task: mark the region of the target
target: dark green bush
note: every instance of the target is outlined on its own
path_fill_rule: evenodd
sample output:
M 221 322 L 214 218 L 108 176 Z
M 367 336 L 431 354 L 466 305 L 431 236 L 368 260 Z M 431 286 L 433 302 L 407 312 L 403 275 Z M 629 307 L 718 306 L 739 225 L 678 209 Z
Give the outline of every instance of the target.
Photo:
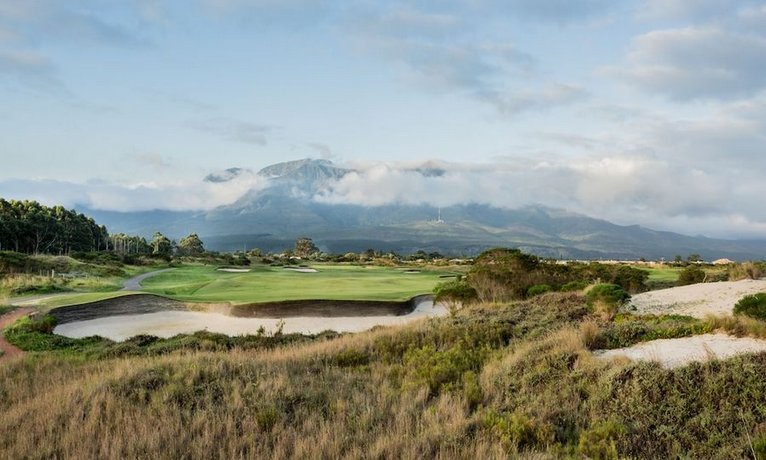
M 761 320 L 766 320 L 766 293 L 757 293 L 759 294 L 749 295 L 744 297 L 734 306 L 734 315 L 742 315 Z
M 579 291 L 583 290 L 590 284 L 586 281 L 571 281 L 561 286 L 560 291 L 564 292 L 568 292 Z
M 434 297 L 436 302 L 445 302 L 466 305 L 474 302 L 478 299 L 477 291 L 466 282 L 462 280 L 454 280 L 438 284 L 434 289 Z
M 676 285 L 681 286 L 695 284 L 704 282 L 705 278 L 705 272 L 699 266 L 695 265 L 691 265 L 683 269 L 679 274 L 679 278 Z
M 618 306 L 630 299 L 630 295 L 620 286 L 615 284 L 599 284 L 590 289 L 586 295 L 587 303 L 589 306 L 593 306 L 598 302 L 602 302 L 609 305 Z
M 531 287 L 527 290 L 527 297 L 534 297 L 551 291 L 554 289 L 550 285 L 544 284 L 538 284 L 540 285 L 535 285 Z

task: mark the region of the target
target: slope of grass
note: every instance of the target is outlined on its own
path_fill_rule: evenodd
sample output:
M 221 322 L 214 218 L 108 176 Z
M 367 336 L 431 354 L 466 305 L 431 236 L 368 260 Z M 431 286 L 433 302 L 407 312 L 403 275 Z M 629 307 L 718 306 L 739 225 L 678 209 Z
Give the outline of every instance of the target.
M 214 302 L 226 301 L 238 304 L 286 300 L 316 299 L 339 300 L 405 300 L 416 295 L 430 293 L 445 272 L 427 270 L 417 273 L 405 273 L 405 270 L 385 267 L 370 266 L 332 265 L 316 265 L 317 273 L 304 273 L 286 270 L 280 267 L 257 266 L 248 273 L 229 273 L 217 271 L 213 266 L 185 266 L 143 281 L 144 291 L 187 301 Z
M 603 322 L 590 315 L 583 295 L 555 293 L 516 303 L 469 307 L 453 316 L 348 336 L 297 339 L 261 337 L 256 347 L 203 333 L 161 341 L 143 336 L 125 343 L 105 345 L 98 353 L 33 352 L 32 358 L 0 367 L 0 425 L 15 428 L 0 431 L 0 451 L 10 458 L 221 458 L 525 458 L 741 458 L 765 453 L 766 439 L 766 353 L 666 370 L 655 364 L 597 360 L 588 349 L 603 332 L 633 322 L 644 322 L 650 333 L 681 334 L 700 321 L 678 317 L 625 319 Z

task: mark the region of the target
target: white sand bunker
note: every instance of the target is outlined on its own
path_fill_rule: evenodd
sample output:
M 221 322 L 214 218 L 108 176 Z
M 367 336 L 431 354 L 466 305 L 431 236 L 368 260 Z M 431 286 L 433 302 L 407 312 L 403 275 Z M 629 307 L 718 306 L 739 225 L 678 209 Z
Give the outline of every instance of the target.
M 161 337 L 171 337 L 177 334 L 188 333 L 203 330 L 235 336 L 243 334 L 257 334 L 261 326 L 268 335 L 274 333 L 281 325 L 285 333 L 315 334 L 328 330 L 339 332 L 358 332 L 367 330 L 377 326 L 387 326 L 404 324 L 414 320 L 432 317 L 446 316 L 450 313 L 444 305 L 436 304 L 429 300 L 423 300 L 410 314 L 399 316 L 336 317 L 290 317 L 283 320 L 264 318 L 238 318 L 215 313 L 208 313 L 185 311 L 167 311 L 135 315 L 113 316 L 58 325 L 54 330 L 55 334 L 76 338 L 98 335 L 117 341 L 122 341 L 139 334 L 149 334 Z
M 284 270 L 292 271 L 296 272 L 305 273 L 316 273 L 317 271 L 316 269 L 310 268 L 299 268 L 285 267 Z
M 216 270 L 221 272 L 236 273 L 247 273 L 251 271 L 250 269 L 246 269 L 226 268 L 219 268 Z
M 723 334 L 706 334 L 684 338 L 655 340 L 620 349 L 595 351 L 594 355 L 603 359 L 609 358 L 624 357 L 634 360 L 654 361 L 666 368 L 676 368 L 692 362 L 702 362 L 714 359 L 724 359 L 747 353 L 766 352 L 766 340 L 762 340 L 750 338 L 739 338 Z
M 637 314 L 679 314 L 702 318 L 709 314 L 716 315 L 731 315 L 735 305 L 743 296 L 766 291 L 766 280 L 741 280 L 743 281 L 706 283 L 697 284 L 641 293 L 633 296 L 626 310 Z

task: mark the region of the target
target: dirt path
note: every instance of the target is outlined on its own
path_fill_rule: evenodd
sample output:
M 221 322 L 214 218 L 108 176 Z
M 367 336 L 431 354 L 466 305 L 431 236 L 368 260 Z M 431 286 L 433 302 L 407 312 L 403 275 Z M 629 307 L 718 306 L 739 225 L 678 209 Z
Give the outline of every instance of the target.
M 13 359 L 23 355 L 24 352 L 6 341 L 6 340 L 1 331 L 20 318 L 35 311 L 33 308 L 20 308 L 0 316 L 0 350 L 3 352 L 0 356 L 0 362 Z
M 73 292 L 58 292 L 60 293 L 48 294 L 44 294 L 31 296 L 20 299 L 11 299 L 9 304 L 21 307 L 38 305 L 42 301 L 48 300 L 54 298 L 73 294 Z M 162 269 L 133 277 L 128 279 L 123 282 L 123 287 L 120 291 L 139 292 L 142 290 L 141 286 L 141 282 L 147 279 L 173 269 Z
M 170 268 L 168 269 L 164 269 L 151 272 L 136 276 L 125 281 L 124 280 L 122 291 L 142 291 L 141 282 L 147 279 L 157 275 L 174 269 Z

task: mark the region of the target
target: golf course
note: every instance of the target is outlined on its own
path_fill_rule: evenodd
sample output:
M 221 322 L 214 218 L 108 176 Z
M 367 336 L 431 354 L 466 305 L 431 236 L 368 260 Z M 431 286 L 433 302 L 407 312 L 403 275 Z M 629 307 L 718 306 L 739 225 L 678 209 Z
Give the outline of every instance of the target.
M 403 301 L 418 295 L 427 294 L 446 276 L 455 275 L 446 271 L 418 270 L 372 266 L 317 264 L 312 271 L 300 271 L 279 266 L 257 266 L 245 273 L 227 272 L 212 266 L 183 266 L 146 279 L 141 285 L 142 291 L 188 302 L 228 302 L 234 305 L 292 300 L 350 300 Z

